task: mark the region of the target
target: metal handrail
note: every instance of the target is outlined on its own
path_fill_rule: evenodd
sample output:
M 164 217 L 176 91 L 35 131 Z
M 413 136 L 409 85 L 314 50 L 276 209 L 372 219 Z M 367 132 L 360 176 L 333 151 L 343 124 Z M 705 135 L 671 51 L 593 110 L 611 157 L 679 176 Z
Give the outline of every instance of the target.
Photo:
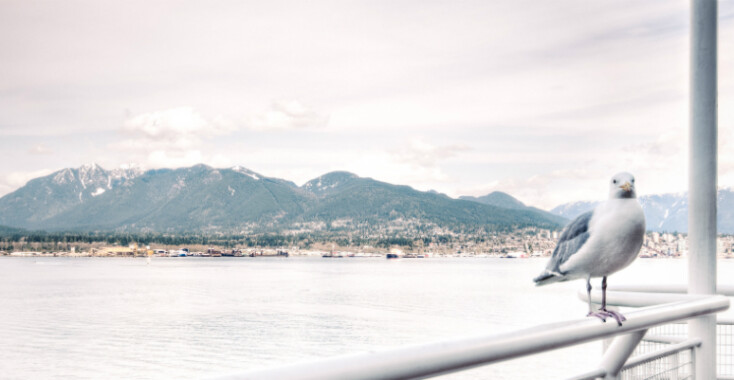
M 691 299 L 702 299 L 710 295 L 692 294 L 687 294 L 687 285 L 681 284 L 656 284 L 654 285 L 618 285 L 609 287 L 607 293 L 607 305 L 611 306 L 630 307 L 642 307 Z M 734 297 L 734 285 L 725 285 L 719 284 L 717 287 L 717 294 L 729 297 Z M 717 325 L 734 325 L 734 317 L 728 316 L 717 316 Z M 602 298 L 601 291 L 597 290 L 592 290 L 591 297 L 593 303 L 599 304 Z M 578 290 L 577 295 L 579 299 L 586 302 L 587 298 L 586 288 Z
M 692 340 L 687 340 L 676 343 L 668 347 L 652 352 L 636 356 L 628 360 L 620 369 L 620 371 L 629 369 L 642 364 L 667 356 L 695 348 L 701 346 L 701 340 L 694 339 Z M 569 380 L 594 380 L 599 378 L 603 378 L 608 375 L 608 371 L 602 368 L 600 368 L 566 379 Z
M 636 292 L 657 293 L 688 293 L 688 284 L 618 284 L 608 286 L 608 291 Z M 730 296 L 730 297 L 734 296 L 734 285 L 726 284 L 717 284 L 716 294 Z
M 710 295 L 679 294 L 675 293 L 660 293 L 637 291 L 607 291 L 606 305 L 611 306 L 634 307 L 644 307 L 666 303 L 678 302 L 688 300 L 695 300 L 710 297 Z M 591 293 L 591 299 L 593 303 L 600 304 L 602 300 L 602 292 L 594 289 Z M 586 302 L 587 300 L 587 293 L 585 289 L 577 291 L 578 298 Z
M 642 308 L 631 312 L 622 326 L 612 323 L 603 323 L 594 317 L 542 325 L 505 334 L 477 336 L 402 347 L 392 349 L 347 355 L 253 371 L 222 377 L 222 379 L 355 379 L 408 379 L 429 377 L 468 369 L 502 361 L 621 335 L 625 338 L 635 335 L 642 336 L 638 332 L 660 325 L 727 310 L 730 300 L 724 296 L 716 295 Z M 622 365 L 627 357 L 623 357 L 621 361 Z M 612 371 L 619 371 L 620 365 Z

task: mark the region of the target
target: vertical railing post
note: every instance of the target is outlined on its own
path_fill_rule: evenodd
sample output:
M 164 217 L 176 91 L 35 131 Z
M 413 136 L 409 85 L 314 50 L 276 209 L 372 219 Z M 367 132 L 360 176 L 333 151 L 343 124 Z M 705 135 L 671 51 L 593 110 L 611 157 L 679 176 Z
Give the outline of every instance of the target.
M 600 364 L 600 368 L 604 369 L 606 373 L 604 380 L 620 380 L 620 372 L 627 360 L 633 352 L 646 333 L 648 329 L 643 329 L 628 334 L 615 337 L 605 353 Z
M 690 65 L 690 106 L 689 206 L 688 225 L 689 255 L 689 294 L 714 294 L 716 290 L 716 234 L 717 159 L 717 0 L 691 0 Z M 689 322 L 689 337 L 701 338 L 702 344 L 695 356 L 696 379 L 716 379 L 716 318 L 714 314 L 694 319 Z

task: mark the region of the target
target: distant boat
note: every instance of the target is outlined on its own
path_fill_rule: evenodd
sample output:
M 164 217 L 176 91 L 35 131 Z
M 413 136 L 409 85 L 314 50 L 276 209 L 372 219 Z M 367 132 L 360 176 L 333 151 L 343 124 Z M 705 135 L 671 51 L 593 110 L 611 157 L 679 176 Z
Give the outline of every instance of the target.
M 335 244 L 332 244 L 331 249 L 329 252 L 322 255 L 323 258 L 343 258 L 344 256 L 339 252 L 335 251 Z
M 289 253 L 288 252 L 284 250 L 279 249 L 274 251 L 272 250 L 264 250 L 254 251 L 250 252 L 247 256 L 252 257 L 289 257 Z
M 399 257 L 399 255 L 395 253 L 387 253 L 386 258 L 389 259 L 398 259 Z
M 335 251 L 335 246 L 333 243 L 330 252 L 326 253 L 321 257 L 326 258 L 342 258 L 344 257 L 342 253 L 337 251 Z

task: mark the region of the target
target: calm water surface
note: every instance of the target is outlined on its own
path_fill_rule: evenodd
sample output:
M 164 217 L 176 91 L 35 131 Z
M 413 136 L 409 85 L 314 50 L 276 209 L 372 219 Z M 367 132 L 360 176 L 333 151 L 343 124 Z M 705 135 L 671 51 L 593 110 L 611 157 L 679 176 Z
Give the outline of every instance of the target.
M 545 259 L 404 259 L 393 261 L 375 258 L 154 258 L 150 266 L 142 259 L 86 258 L 0 258 L 0 377 L 14 379 L 42 378 L 97 379 L 209 378 L 250 369 L 322 357 L 470 335 L 500 333 L 545 323 L 583 317 L 587 306 L 576 298 L 577 290 L 583 288 L 583 280 L 536 288 L 530 280 L 544 267 Z M 445 376 L 449 379 L 517 379 L 564 378 L 594 367 L 599 359 L 600 343 L 594 343 Z M 610 283 L 680 283 L 686 281 L 686 260 L 637 260 L 631 267 L 609 278 Z M 734 262 L 719 261 L 721 282 L 734 275 Z

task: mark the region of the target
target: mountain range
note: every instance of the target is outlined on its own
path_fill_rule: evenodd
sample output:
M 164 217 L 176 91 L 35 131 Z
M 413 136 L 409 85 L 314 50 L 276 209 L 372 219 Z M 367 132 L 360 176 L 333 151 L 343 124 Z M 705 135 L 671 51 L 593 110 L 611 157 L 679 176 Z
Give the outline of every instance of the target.
M 498 193 L 475 199 L 454 199 L 439 193 L 418 191 L 407 186 L 394 185 L 346 172 L 331 172 L 299 186 L 290 181 L 265 176 L 242 167 L 218 169 L 203 165 L 176 169 L 141 170 L 134 168 L 106 170 L 97 165 L 86 165 L 79 168 L 68 168 L 30 181 L 24 186 L 0 198 L 0 225 L 34 230 L 65 231 L 240 232 L 274 232 L 297 233 L 325 230 L 335 230 L 375 235 L 409 231 L 414 234 L 511 230 L 524 227 L 558 228 L 566 222 L 565 218 L 537 209 L 527 207 L 509 195 Z
M 686 233 L 688 229 L 687 221 L 688 215 L 688 193 L 678 193 L 676 194 L 648 195 L 639 197 L 646 219 L 647 229 L 651 231 L 664 232 L 679 232 Z M 717 198 L 717 229 L 719 233 L 734 234 L 734 191 L 729 188 L 718 189 Z M 572 219 L 584 212 L 591 210 L 601 202 L 583 201 L 564 204 L 554 208 L 549 212 L 568 219 Z
M 50 175 L 34 179 L 15 191 L 0 198 L 0 232 L 19 228 L 32 230 L 67 231 L 236 232 L 281 232 L 296 233 L 325 230 L 367 234 L 383 234 L 409 230 L 415 235 L 443 232 L 468 232 L 510 230 L 525 227 L 557 229 L 583 212 L 593 209 L 599 202 L 572 202 L 555 207 L 550 212 L 527 206 L 509 194 L 497 191 L 480 197 L 461 196 L 458 200 L 433 191 L 423 192 L 404 186 L 391 184 L 341 171 L 328 173 L 299 186 L 290 181 L 265 176 L 240 166 L 218 169 L 203 165 L 176 169 L 142 170 L 133 166 L 108 171 L 95 164 L 60 170 Z M 663 232 L 687 232 L 687 193 L 641 196 L 639 200 L 645 213 L 648 230 Z M 734 234 L 734 190 L 721 188 L 718 192 L 718 233 Z

